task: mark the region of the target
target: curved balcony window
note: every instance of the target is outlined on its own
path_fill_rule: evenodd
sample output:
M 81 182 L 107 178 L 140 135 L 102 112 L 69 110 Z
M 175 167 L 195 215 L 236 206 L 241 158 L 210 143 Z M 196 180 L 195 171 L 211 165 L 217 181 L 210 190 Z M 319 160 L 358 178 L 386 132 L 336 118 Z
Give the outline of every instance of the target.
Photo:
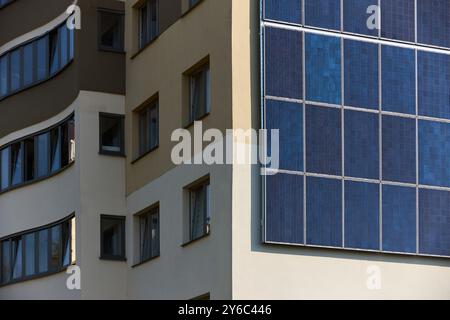
M 13 2 L 14 1 L 16 0 L 0 0 L 0 9 L 9 4 Z
M 75 140 L 74 117 L 72 114 L 70 117 L 52 127 L 8 144 L 8 145 L 0 147 L 0 193 L 40 180 L 44 179 L 59 172 L 67 167 L 75 161 Z
M 56 28 L 43 35 L 17 47 L 7 52 L 0 56 L 0 100 L 6 97 L 42 82 L 54 76 L 67 66 L 74 59 L 74 31 L 67 28 L 66 23 L 63 23 Z
M 0 239 L 0 286 L 26 280 L 59 272 L 75 262 L 75 218 L 73 214 L 68 217 L 55 223 L 23 232 Z

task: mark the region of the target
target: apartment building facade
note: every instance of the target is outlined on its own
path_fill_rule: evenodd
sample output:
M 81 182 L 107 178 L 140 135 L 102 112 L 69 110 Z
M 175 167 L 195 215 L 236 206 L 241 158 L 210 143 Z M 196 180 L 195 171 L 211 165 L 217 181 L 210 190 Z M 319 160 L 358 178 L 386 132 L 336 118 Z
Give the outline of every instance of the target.
M 81 29 L 68 29 L 66 10 L 72 1 L 17 0 L 0 5 L 0 213 L 1 299 L 39 298 L 92 299 L 313 299 L 450 298 L 449 157 L 448 148 L 450 55 L 450 1 L 446 0 L 158 0 L 80 0 Z M 279 129 L 279 167 L 266 167 L 251 163 L 209 164 L 199 158 L 210 142 L 223 147 L 227 129 Z M 174 161 L 181 138 L 190 137 L 192 148 L 180 165 Z M 75 265 L 81 273 L 80 288 L 68 288 L 67 282 Z M 250 134 L 244 144 L 248 146 L 258 143 Z M 375 27 L 378 20 L 377 9 L 381 10 L 381 28 Z M 202 135 L 208 129 L 216 130 L 214 135 Z M 23 17 L 27 24 L 17 24 L 17 17 Z

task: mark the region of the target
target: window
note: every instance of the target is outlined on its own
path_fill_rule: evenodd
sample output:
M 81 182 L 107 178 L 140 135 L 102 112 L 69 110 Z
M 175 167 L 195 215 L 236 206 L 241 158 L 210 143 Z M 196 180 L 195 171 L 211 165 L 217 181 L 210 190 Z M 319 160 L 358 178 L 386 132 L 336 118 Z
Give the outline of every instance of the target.
M 99 124 L 100 131 L 100 153 L 110 155 L 124 155 L 124 115 L 113 114 L 99 113 L 100 125 Z
M 264 10 L 266 19 L 282 21 L 299 24 L 301 24 L 302 16 L 302 5 L 301 1 L 295 0 L 265 0 L 265 5 Z
M 139 111 L 138 117 L 139 119 L 139 155 L 142 155 L 155 149 L 159 144 L 159 110 L 158 101 L 154 101 L 147 107 Z
M 62 23 L 61 25 L 38 38 L 25 43 L 0 56 L 0 99 L 46 80 L 58 73 L 72 61 L 74 56 L 74 31 L 67 28 L 66 23 Z
M 147 44 L 157 37 L 159 32 L 158 27 L 159 22 L 158 11 L 158 0 L 147 0 L 143 6 L 139 8 L 139 45 L 141 49 Z
M 265 94 L 268 96 L 282 97 L 294 99 L 303 99 L 302 62 L 302 33 L 293 31 L 275 28 L 265 28 L 265 83 Z
M 189 0 L 189 7 L 191 8 L 201 1 L 202 0 Z
M 285 243 L 304 243 L 303 239 L 304 235 L 303 231 L 304 227 L 303 220 L 303 196 L 298 196 L 303 194 L 303 176 L 278 173 L 275 175 L 266 176 L 266 192 L 267 196 L 266 217 L 266 227 L 265 240 L 269 241 Z M 279 203 L 283 203 L 282 207 Z
M 75 142 L 74 121 L 73 114 L 69 118 L 49 129 L 13 142 L 6 146 L 0 148 L 0 192 L 5 191 L 31 181 L 44 178 L 65 168 L 74 162 L 75 158 Z
M 4 5 L 5 6 L 10 3 L 16 0 L 0 0 L 0 7 L 1 9 Z
M 305 40 L 306 88 L 306 100 L 341 105 L 341 42 L 339 38 L 310 34 L 305 34 Z
M 140 240 L 140 261 L 143 262 L 155 257 L 159 256 L 160 252 L 160 242 L 159 219 L 159 208 L 155 208 L 149 212 L 139 216 Z
M 75 263 L 74 240 L 75 235 L 74 228 L 75 217 L 72 215 L 62 221 L 43 227 L 37 228 L 32 231 L 26 231 L 13 237 L 2 239 L 0 248 L 1 252 L 0 256 L 1 264 L 0 274 L 1 284 L 5 284 L 33 278 L 51 273 L 59 272 L 69 265 Z
M 189 241 L 193 241 L 209 234 L 210 232 L 210 195 L 209 180 L 193 187 L 189 188 Z
M 99 48 L 102 50 L 122 52 L 124 51 L 124 14 L 120 12 L 109 11 L 105 10 L 98 10 L 99 28 Z
M 189 91 L 190 99 L 190 123 L 200 119 L 206 115 L 210 112 L 210 74 L 209 65 L 208 65 L 201 68 L 190 75 Z
M 7 189 L 10 185 L 10 164 L 9 166 L 10 160 L 10 148 L 8 147 L 0 151 L 1 170 L 0 174 L 1 180 L 0 190 L 2 190 Z
M 119 216 L 113 216 L 101 215 L 101 254 L 100 258 L 108 260 L 125 260 L 125 217 Z

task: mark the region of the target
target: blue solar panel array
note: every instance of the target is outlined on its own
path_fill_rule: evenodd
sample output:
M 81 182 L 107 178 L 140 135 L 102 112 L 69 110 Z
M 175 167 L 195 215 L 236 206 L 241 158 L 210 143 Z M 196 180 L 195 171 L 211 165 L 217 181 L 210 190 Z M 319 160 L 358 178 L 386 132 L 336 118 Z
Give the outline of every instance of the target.
M 450 256 L 450 0 L 381 0 L 381 29 L 369 29 L 367 22 L 379 0 L 263 0 L 261 49 L 263 110 L 263 128 L 279 130 L 280 167 L 266 169 L 278 174 L 266 176 L 264 186 L 265 242 L 424 255 Z M 269 155 L 272 146 L 269 136 L 268 143 Z

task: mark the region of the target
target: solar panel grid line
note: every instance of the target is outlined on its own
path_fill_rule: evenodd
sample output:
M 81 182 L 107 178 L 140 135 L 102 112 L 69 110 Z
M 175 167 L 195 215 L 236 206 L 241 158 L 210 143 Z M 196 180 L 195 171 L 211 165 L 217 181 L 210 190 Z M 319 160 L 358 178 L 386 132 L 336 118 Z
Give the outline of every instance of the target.
M 341 48 L 340 52 L 341 64 L 341 111 L 341 125 L 343 129 L 341 133 L 341 137 L 342 153 L 341 155 L 342 159 L 342 176 L 345 177 L 345 116 L 344 108 L 345 104 L 345 85 L 344 76 L 345 72 L 344 63 L 344 45 L 345 47 L 344 39 L 340 38 Z M 342 231 L 341 229 L 342 237 L 342 247 L 345 247 L 345 182 L 342 178 L 342 209 L 341 207 L 342 213 Z M 341 31 L 343 31 L 343 0 L 341 0 Z
M 307 188 L 308 188 L 306 175 L 304 173 L 303 179 L 303 183 L 304 187 L 303 192 L 303 236 L 303 243 L 306 244 L 307 230 L 307 208 L 306 204 L 307 198 Z M 302 125 L 303 135 L 303 166 L 305 173 L 307 170 L 307 166 L 306 155 L 307 151 L 306 140 L 306 105 L 307 104 L 303 103 L 303 121 Z M 303 79 L 302 83 L 303 87 L 303 98 L 306 99 L 306 73 L 305 68 L 306 70 L 305 55 L 305 45 L 303 45 L 302 50 L 302 61 L 303 59 L 302 68 L 302 75 Z M 302 0 L 302 23 L 304 23 L 305 15 L 305 2 Z M 302 32 L 303 44 L 305 44 L 305 34 L 306 33 Z
M 383 231 L 382 227 L 383 211 L 383 200 L 382 196 L 383 186 L 391 186 L 416 187 L 416 235 L 416 254 L 430 256 L 447 256 L 445 255 L 437 255 L 420 252 L 419 247 L 419 195 L 420 190 L 435 190 L 450 191 L 450 187 L 420 184 L 419 177 L 419 158 L 418 153 L 420 144 L 419 141 L 419 120 L 421 120 L 422 127 L 425 127 L 427 121 L 431 123 L 436 122 L 447 124 L 450 123 L 450 119 L 426 116 L 419 115 L 418 108 L 418 85 L 419 85 L 417 68 L 418 68 L 418 56 L 417 51 L 424 52 L 442 53 L 447 56 L 449 53 L 437 51 L 431 46 L 425 49 L 421 46 L 408 47 L 394 43 L 391 47 L 414 49 L 415 107 L 415 115 L 410 114 L 383 110 L 382 75 L 383 66 L 382 61 L 381 44 L 385 44 L 382 40 L 378 45 L 378 79 L 379 84 L 378 93 L 379 100 L 378 110 L 373 111 L 357 107 L 352 107 L 346 108 L 343 100 L 345 98 L 341 91 L 343 105 L 338 107 L 335 105 L 326 105 L 326 103 L 310 102 L 311 106 L 322 104 L 320 107 L 341 108 L 341 137 L 345 129 L 344 118 L 345 120 L 344 110 L 356 109 L 355 111 L 370 113 L 378 113 L 379 121 L 378 131 L 381 132 L 384 125 L 383 116 L 394 116 L 406 119 L 415 119 L 415 157 L 416 161 L 415 166 L 415 184 L 406 183 L 395 181 L 383 181 L 384 177 L 383 170 L 379 169 L 379 174 L 381 181 L 364 181 L 367 183 L 379 183 L 379 187 L 378 191 L 380 195 L 379 201 L 380 245 L 381 251 L 383 246 L 382 237 Z M 316 177 L 341 179 L 343 184 L 342 191 L 342 195 L 345 202 L 345 181 L 357 180 L 359 178 L 346 177 L 344 152 L 345 148 L 345 141 L 343 142 L 341 138 L 341 165 L 343 169 L 341 171 L 341 177 L 318 173 L 308 173 L 306 166 L 305 172 L 301 173 L 304 177 L 303 182 L 310 176 L 316 176 Z M 306 85 L 307 81 L 305 77 L 306 71 L 305 54 L 306 40 L 304 31 L 302 37 L 302 51 L 303 95 L 306 96 Z M 383 135 L 379 133 L 379 165 L 382 166 L 383 158 L 382 154 L 383 150 Z M 303 133 L 303 149 L 304 147 L 303 161 L 305 166 L 307 165 L 306 157 L 308 144 L 305 142 L 307 135 Z M 303 130 L 305 133 L 306 127 L 306 104 L 303 107 Z M 344 73 L 341 69 L 341 82 L 344 87 Z M 303 207 L 306 208 L 307 203 L 304 195 Z M 306 183 L 304 183 L 304 190 L 303 194 L 306 195 Z M 346 39 L 345 35 L 341 37 L 341 42 Z M 308 32 L 310 31 L 302 27 L 301 30 Z M 341 46 L 341 55 L 344 50 L 344 46 Z M 362 42 L 371 42 L 363 38 Z M 305 234 L 307 230 L 305 223 L 304 228 Z M 314 31 L 310 33 L 322 34 Z M 303 16 L 306 10 L 302 10 Z M 341 213 L 345 215 L 345 210 Z M 309 100 L 304 102 L 308 104 Z M 417 0 L 414 4 L 416 7 Z M 304 214 L 306 220 L 306 212 Z M 343 231 L 345 227 L 343 223 Z M 417 33 L 417 26 L 415 30 Z
M 404 48 L 414 49 L 418 49 L 425 52 L 438 53 L 448 55 L 450 55 L 450 47 L 445 47 L 432 45 L 428 45 L 420 43 L 413 43 L 397 40 L 387 39 L 383 39 L 376 37 L 370 37 L 365 35 L 361 35 L 356 33 L 342 32 L 338 32 L 334 30 L 330 30 L 313 28 L 308 26 L 297 26 L 289 24 L 274 22 L 265 21 L 261 23 L 265 26 L 288 30 L 299 31 L 303 31 L 320 35 L 324 35 L 332 37 L 341 37 L 345 39 L 377 44 L 387 45 Z
M 382 57 L 381 46 L 379 43 L 378 48 L 378 70 L 379 74 L 378 79 L 379 83 L 378 88 L 379 86 L 379 129 L 378 133 L 379 137 L 379 175 L 380 181 L 383 181 L 383 136 L 382 131 L 383 127 L 382 108 L 383 103 L 382 88 L 382 68 L 383 70 Z M 380 251 L 384 250 L 383 249 L 383 189 L 382 185 L 380 182 L 379 189 L 379 242 Z M 379 36 L 381 36 L 381 28 L 379 31 Z M 380 9 L 380 0 L 378 4 Z

